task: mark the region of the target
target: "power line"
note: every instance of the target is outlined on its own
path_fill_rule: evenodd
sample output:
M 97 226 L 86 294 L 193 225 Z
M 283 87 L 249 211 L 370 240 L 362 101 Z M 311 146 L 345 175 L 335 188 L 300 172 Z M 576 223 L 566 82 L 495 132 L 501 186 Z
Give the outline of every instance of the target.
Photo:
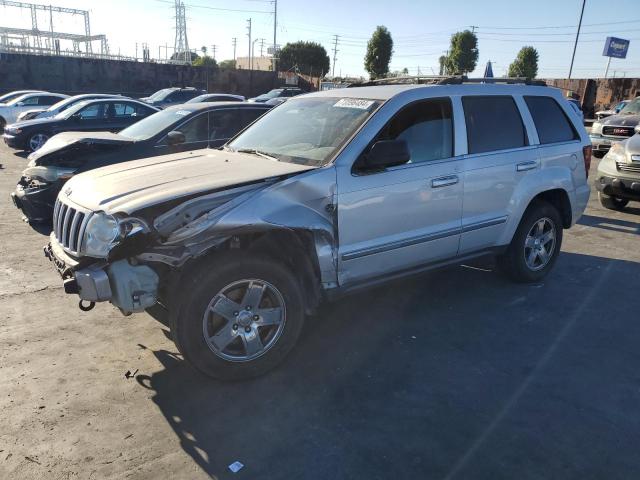
M 241 9 L 232 9 L 215 7 L 211 7 L 206 5 L 193 4 L 185 4 L 185 6 L 192 8 L 198 8 L 216 11 L 240 12 L 245 13 L 255 13 L 270 14 L 273 12 L 267 11 L 261 11 Z M 155 1 L 163 3 L 173 4 L 172 0 L 155 0 Z

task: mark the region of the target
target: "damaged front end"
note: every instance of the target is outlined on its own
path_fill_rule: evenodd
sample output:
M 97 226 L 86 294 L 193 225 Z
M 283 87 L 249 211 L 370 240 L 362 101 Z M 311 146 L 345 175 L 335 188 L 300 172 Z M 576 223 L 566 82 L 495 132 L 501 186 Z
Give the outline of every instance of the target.
M 167 298 L 179 291 L 182 276 L 205 255 L 230 249 L 248 249 L 287 257 L 293 269 L 301 271 L 302 282 L 315 282 L 317 290 L 337 286 L 337 243 L 335 169 L 331 166 L 301 173 L 252 182 L 144 208 L 132 214 L 111 215 L 88 211 L 66 199 L 58 200 L 54 213 L 54 228 L 50 244 L 45 251 L 65 280 L 65 292 L 78 294 L 86 303 L 109 301 L 126 314 L 144 310 L 159 302 L 167 306 Z

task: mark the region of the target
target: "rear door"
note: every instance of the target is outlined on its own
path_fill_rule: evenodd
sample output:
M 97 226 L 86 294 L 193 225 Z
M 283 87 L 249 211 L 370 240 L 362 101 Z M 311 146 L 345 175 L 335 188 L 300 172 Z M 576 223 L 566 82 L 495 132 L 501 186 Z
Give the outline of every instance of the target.
M 137 116 L 137 105 L 129 102 L 121 101 L 109 102 L 108 118 L 109 130 L 113 132 L 118 132 L 136 122 L 141 118 Z
M 539 168 L 538 155 L 534 138 L 530 138 L 523 121 L 521 110 L 527 111 L 521 98 L 505 95 L 486 95 L 482 96 L 462 96 L 461 101 L 465 118 L 468 152 L 464 160 L 464 203 L 462 215 L 462 230 L 459 254 L 463 255 L 494 247 L 505 229 L 510 209 L 510 203 L 517 183 L 530 173 Z

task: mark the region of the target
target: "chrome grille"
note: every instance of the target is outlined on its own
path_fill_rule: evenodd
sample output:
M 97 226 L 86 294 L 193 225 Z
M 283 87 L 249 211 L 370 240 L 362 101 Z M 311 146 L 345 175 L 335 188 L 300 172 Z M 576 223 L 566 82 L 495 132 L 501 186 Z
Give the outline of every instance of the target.
M 614 136 L 625 137 L 629 137 L 634 135 L 634 127 L 612 126 L 604 126 L 602 132 L 603 135 Z
M 616 163 L 617 169 L 620 171 L 635 173 L 640 173 L 640 162 L 627 163 L 617 162 Z
M 77 207 L 61 202 L 59 198 L 55 202 L 53 217 L 53 232 L 58 242 L 66 252 L 76 255 L 81 251 L 83 238 L 87 223 L 92 213 L 82 210 Z

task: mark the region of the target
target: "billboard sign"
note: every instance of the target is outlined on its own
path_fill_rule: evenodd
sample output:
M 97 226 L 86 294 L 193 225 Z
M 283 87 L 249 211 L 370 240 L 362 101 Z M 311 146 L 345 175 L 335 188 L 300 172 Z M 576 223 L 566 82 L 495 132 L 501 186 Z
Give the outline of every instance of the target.
M 607 37 L 605 43 L 603 52 L 603 56 L 605 56 L 622 59 L 626 58 L 630 42 L 629 40 L 622 39 L 614 37 Z

